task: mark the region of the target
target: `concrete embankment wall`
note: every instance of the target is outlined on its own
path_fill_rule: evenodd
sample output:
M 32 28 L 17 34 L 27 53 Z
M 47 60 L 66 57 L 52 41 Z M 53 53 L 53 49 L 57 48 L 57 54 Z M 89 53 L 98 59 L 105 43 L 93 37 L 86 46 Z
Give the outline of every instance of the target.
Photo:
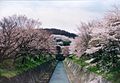
M 0 77 L 0 83 L 48 83 L 49 80 L 54 70 L 57 63 L 56 60 L 52 60 L 47 62 L 46 62 L 33 69 L 27 71 L 17 76 L 10 78 Z
M 85 68 L 83 68 L 77 64 L 70 60 L 66 59 L 64 62 L 64 65 L 66 69 L 66 71 L 68 75 L 68 77 L 71 83 L 111 83 L 111 82 L 105 79 L 101 76 L 97 75 L 96 74 L 89 71 Z

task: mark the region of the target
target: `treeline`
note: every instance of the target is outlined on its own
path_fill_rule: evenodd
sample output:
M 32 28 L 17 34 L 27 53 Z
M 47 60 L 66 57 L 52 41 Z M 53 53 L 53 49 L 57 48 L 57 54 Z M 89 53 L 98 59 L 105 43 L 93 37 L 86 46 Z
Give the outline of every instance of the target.
M 6 60 L 11 59 L 13 61 L 13 65 L 20 57 L 21 63 L 24 63 L 26 57 L 30 56 L 35 58 L 35 57 L 39 58 L 45 56 L 43 57 L 48 57 L 43 55 L 46 54 L 44 53 L 50 54 L 54 52 L 54 43 L 53 39 L 51 35 L 48 31 L 41 29 L 37 29 L 40 28 L 41 22 L 38 20 L 32 19 L 25 16 L 21 16 L 13 15 L 14 16 L 4 17 L 4 18 L 0 20 L 0 63 L 2 63 Z
M 68 32 L 63 30 L 57 29 L 51 28 L 53 29 L 49 29 L 45 28 L 47 29 L 43 29 L 51 33 L 52 34 L 58 35 L 62 35 L 66 36 L 70 38 L 74 38 L 78 36 L 77 35 L 73 33 Z

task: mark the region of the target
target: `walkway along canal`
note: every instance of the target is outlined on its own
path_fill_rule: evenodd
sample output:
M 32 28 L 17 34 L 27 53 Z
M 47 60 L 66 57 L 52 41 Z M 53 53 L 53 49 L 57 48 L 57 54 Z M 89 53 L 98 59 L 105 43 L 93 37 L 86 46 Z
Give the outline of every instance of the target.
M 67 74 L 66 72 L 62 61 L 59 61 L 54 71 L 49 83 L 70 83 L 68 79 Z

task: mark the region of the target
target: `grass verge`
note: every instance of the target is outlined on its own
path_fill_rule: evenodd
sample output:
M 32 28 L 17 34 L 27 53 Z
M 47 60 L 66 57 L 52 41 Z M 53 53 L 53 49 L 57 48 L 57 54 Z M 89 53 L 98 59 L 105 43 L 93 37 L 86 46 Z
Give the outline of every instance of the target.
M 22 64 L 18 62 L 13 66 L 11 68 L 7 68 L 3 65 L 5 64 L 0 64 L 0 77 L 5 77 L 10 78 L 18 75 L 30 69 L 32 69 L 45 62 L 47 61 L 49 61 L 43 58 L 38 59 L 34 60 L 33 58 L 28 58 L 24 64 Z M 8 63 L 10 64 L 10 60 Z
M 88 68 L 87 69 L 87 70 L 94 73 L 98 75 L 100 75 L 104 78 L 112 82 L 113 83 L 120 83 L 120 78 L 119 80 L 120 74 L 120 73 L 115 72 L 117 71 L 109 72 L 101 71 L 101 69 L 95 65 L 91 65 L 90 63 L 86 63 L 86 59 L 83 58 L 79 58 L 75 56 L 71 56 L 67 59 L 74 61 L 73 62 L 81 66 L 82 67 Z

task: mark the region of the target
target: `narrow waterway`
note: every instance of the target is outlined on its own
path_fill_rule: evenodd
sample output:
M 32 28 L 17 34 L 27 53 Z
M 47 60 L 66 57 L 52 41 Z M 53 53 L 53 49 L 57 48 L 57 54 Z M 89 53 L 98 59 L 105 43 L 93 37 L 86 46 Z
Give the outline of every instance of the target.
M 66 71 L 65 70 L 64 66 L 62 61 L 60 61 L 57 65 L 53 74 L 51 78 L 49 83 L 69 83 L 69 82 Z

